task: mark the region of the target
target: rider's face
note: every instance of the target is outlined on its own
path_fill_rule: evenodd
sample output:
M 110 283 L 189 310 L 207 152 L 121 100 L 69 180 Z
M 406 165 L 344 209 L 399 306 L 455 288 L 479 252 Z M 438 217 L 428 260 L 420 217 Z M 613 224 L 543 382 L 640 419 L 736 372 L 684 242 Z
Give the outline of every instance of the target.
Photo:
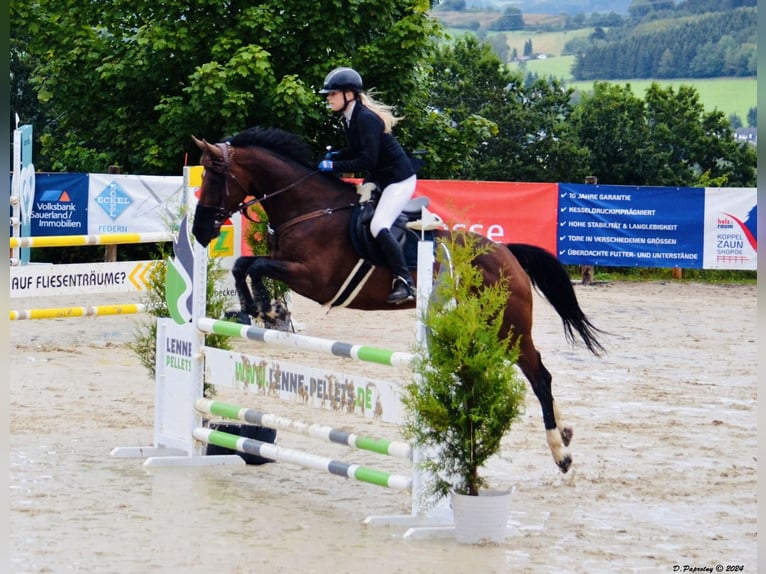
M 326 98 L 328 107 L 331 111 L 335 112 L 339 112 L 343 110 L 345 106 L 344 95 L 342 91 L 333 91 L 326 94 Z

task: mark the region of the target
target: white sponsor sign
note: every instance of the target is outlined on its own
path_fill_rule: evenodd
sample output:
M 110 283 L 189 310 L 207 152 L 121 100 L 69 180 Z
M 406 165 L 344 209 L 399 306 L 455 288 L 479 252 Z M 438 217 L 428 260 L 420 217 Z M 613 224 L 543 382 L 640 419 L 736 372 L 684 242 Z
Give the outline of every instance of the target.
M 163 264 L 163 261 L 139 261 L 137 262 L 114 262 L 58 265 L 46 264 L 32 264 L 10 267 L 10 298 L 91 294 L 144 292 L 147 287 L 148 276 L 154 265 Z
M 278 397 L 282 400 L 321 409 L 343 412 L 361 417 L 396 424 L 401 423 L 402 413 L 399 384 L 358 375 L 341 373 L 333 370 L 305 366 L 289 362 L 204 346 L 205 358 L 205 380 L 213 385 L 245 391 L 252 394 Z

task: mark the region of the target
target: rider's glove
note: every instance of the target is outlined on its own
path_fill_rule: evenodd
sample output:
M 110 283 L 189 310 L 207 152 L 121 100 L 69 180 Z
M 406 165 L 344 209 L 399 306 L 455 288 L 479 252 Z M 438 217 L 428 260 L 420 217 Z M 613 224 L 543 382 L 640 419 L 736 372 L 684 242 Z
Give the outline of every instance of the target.
M 332 160 L 338 156 L 339 156 L 341 152 L 339 151 L 328 151 L 323 159 L 328 160 Z

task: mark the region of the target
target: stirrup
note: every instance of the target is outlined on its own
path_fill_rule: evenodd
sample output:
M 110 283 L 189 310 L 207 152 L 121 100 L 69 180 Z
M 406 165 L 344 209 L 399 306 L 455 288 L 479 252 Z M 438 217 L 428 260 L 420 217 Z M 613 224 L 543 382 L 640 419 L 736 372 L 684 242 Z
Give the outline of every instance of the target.
M 393 282 L 393 289 L 387 300 L 388 303 L 394 303 L 398 304 L 409 301 L 415 300 L 414 290 L 408 281 L 400 277 L 396 277 Z

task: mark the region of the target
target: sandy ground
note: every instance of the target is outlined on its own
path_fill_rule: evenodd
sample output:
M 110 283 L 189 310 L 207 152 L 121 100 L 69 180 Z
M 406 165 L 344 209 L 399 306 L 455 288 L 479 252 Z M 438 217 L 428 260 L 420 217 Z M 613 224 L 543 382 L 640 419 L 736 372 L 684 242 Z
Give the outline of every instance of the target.
M 140 460 L 110 457 L 112 447 L 152 444 L 153 384 L 126 343 L 133 338 L 138 316 L 15 321 L 10 325 L 10 573 L 107 573 L 384 572 L 389 573 L 610 572 L 691 572 L 693 568 L 743 567 L 745 572 L 757 572 L 756 287 L 668 283 L 611 283 L 576 287 L 582 306 L 596 325 L 614 334 L 602 340 L 610 352 L 601 359 L 566 344 L 559 319 L 545 301 L 536 301 L 534 338 L 554 379 L 554 392 L 565 418 L 574 428 L 572 471 L 562 476 L 548 454 L 537 400 L 528 392 L 526 413 L 504 440 L 503 453 L 489 464 L 486 472 L 495 488 L 514 488 L 509 536 L 503 545 L 476 547 L 457 544 L 453 539 L 403 540 L 404 527 L 364 526 L 365 516 L 409 514 L 410 495 L 280 463 L 261 466 L 149 469 Z M 336 310 L 328 314 L 319 306 L 298 298 L 293 304 L 294 319 L 308 334 L 408 351 L 415 335 L 414 312 L 377 313 Z M 219 398 L 259 409 L 381 437 L 398 438 L 397 427 L 336 412 L 320 411 L 230 391 Z M 406 474 L 407 464 L 280 432 L 277 443 Z M 11 300 L 11 309 L 84 304 L 76 301 Z M 333 368 L 350 370 L 362 367 L 344 360 L 303 355 L 297 362 L 310 365 L 333 361 Z M 103 296 L 86 304 L 125 303 L 129 297 Z

